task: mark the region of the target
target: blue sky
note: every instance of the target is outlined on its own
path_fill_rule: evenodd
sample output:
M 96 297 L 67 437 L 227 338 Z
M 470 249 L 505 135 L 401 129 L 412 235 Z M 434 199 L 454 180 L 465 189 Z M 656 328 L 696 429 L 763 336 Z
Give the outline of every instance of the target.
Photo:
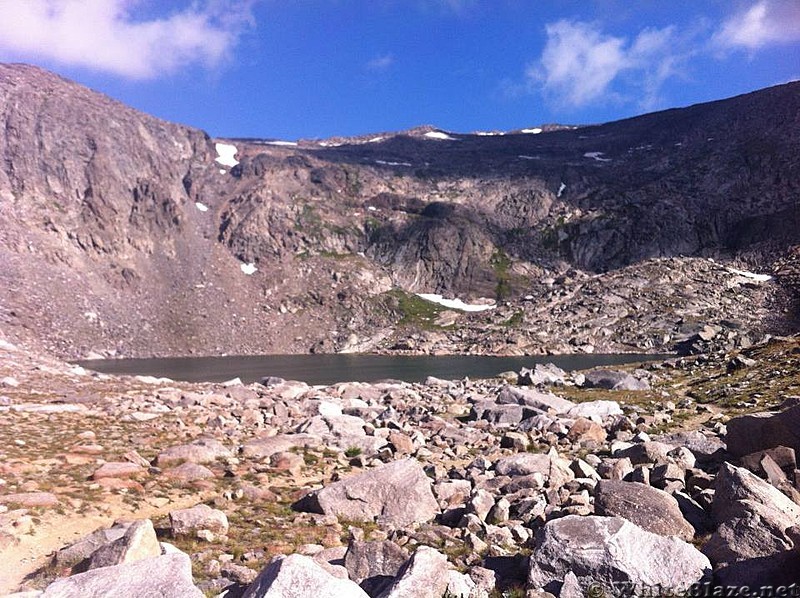
M 243 136 L 298 139 L 398 130 L 429 123 L 451 131 L 507 130 L 554 122 L 576 124 L 604 122 L 660 109 L 723 98 L 800 78 L 800 0 L 418 0 L 0 0 L 0 61 L 38 64 L 159 117 L 202 128 L 215 136 Z

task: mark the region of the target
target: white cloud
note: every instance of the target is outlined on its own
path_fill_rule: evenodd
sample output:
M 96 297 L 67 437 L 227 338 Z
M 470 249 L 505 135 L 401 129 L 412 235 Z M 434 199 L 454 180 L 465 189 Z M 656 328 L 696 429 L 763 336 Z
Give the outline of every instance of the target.
M 367 62 L 366 68 L 371 71 L 384 71 L 388 69 L 393 65 L 395 60 L 393 55 L 389 54 L 385 54 L 387 55 L 378 56 L 374 58 Z
M 133 79 L 148 79 L 171 73 L 193 63 L 213 68 L 227 58 L 245 27 L 253 22 L 250 10 L 251 1 L 207 4 L 203 6 L 196 2 L 162 17 L 138 20 L 134 9 L 140 0 L 0 0 L 0 60 L 49 61 L 64 65 L 82 67 Z
M 782 44 L 800 41 L 800 3 L 795 0 L 761 0 L 747 9 L 736 13 L 724 22 L 713 38 L 716 45 L 725 48 L 743 48 L 755 50 L 768 45 Z
M 576 107 L 603 100 L 636 98 L 641 108 L 652 109 L 658 106 L 661 86 L 671 77 L 680 75 L 682 65 L 690 54 L 680 53 L 675 48 L 692 46 L 679 40 L 673 27 L 661 29 L 644 29 L 632 40 L 603 33 L 597 24 L 575 21 L 562 20 L 546 25 L 547 41 L 540 59 L 527 68 L 526 77 L 530 88 L 541 91 L 551 99 Z

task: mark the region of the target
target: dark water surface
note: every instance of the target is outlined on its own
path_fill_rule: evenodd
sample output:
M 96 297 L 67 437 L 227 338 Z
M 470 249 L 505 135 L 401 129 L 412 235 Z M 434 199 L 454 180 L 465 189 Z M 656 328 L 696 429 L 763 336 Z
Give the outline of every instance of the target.
M 406 356 L 344 354 L 327 355 L 280 355 L 100 360 L 80 361 L 78 365 L 100 372 L 112 374 L 147 375 L 191 382 L 221 382 L 238 377 L 246 384 L 259 381 L 266 376 L 275 376 L 287 379 L 303 381 L 313 385 L 350 381 L 370 382 L 383 379 L 395 379 L 410 382 L 419 382 L 430 376 L 446 379 L 479 378 L 493 377 L 504 371 L 518 371 L 523 367 L 532 367 L 537 363 L 553 363 L 566 371 L 668 358 L 667 355 L 620 354 L 607 355 L 593 354 L 513 357 L 478 356 Z

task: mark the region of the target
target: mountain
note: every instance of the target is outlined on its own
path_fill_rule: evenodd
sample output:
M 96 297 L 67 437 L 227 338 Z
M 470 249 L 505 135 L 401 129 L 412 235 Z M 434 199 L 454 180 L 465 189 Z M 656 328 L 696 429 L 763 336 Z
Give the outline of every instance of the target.
M 64 357 L 387 350 L 422 352 L 537 353 L 548 351 L 605 351 L 670 350 L 699 332 L 730 346 L 748 344 L 757 335 L 794 329 L 800 214 L 800 83 L 791 83 L 729 99 L 593 126 L 546 126 L 502 134 L 459 134 L 427 126 L 404 132 L 297 142 L 250 139 L 211 139 L 202 131 L 161 121 L 36 67 L 0 64 L 0 330 L 14 341 L 35 344 Z M 499 300 L 496 309 L 464 314 L 421 299 L 414 293 L 437 293 L 479 303 L 480 297 Z M 768 281 L 751 273 L 778 275 Z

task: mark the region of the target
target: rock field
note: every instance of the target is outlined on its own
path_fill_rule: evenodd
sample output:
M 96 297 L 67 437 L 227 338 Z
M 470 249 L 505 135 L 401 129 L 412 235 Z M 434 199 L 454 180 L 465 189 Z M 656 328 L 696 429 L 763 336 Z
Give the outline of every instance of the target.
M 0 592 L 46 597 L 133 596 L 427 597 L 582 596 L 602 585 L 608 595 L 721 586 L 787 585 L 800 581 L 800 476 L 795 455 L 800 446 L 800 337 L 766 338 L 741 351 L 672 359 L 611 371 L 565 372 L 547 365 L 487 380 L 357 383 L 312 388 L 303 382 L 270 380 L 268 384 L 190 384 L 161 379 L 100 375 L 0 342 L 0 563 Z

